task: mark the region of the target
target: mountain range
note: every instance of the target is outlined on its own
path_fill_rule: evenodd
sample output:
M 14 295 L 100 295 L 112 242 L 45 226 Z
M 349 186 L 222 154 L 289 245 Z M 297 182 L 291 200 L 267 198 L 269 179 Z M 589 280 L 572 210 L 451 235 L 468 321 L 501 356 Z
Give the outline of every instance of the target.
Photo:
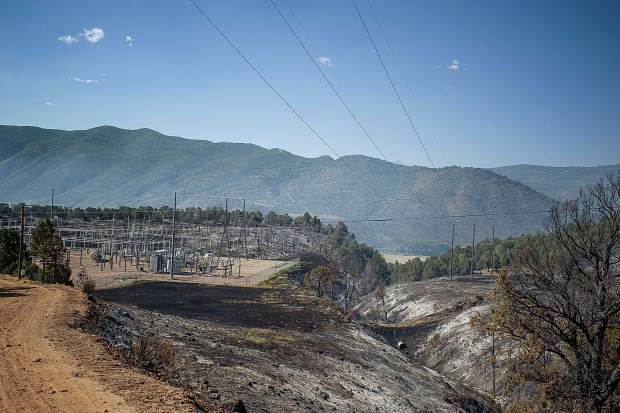
M 454 223 L 456 243 L 471 242 L 473 225 L 476 224 L 476 239 L 489 237 L 493 225 L 498 237 L 536 231 L 542 228 L 545 215 L 542 211 L 547 210 L 555 196 L 571 196 L 584 184 L 614 167 L 589 168 L 587 176 L 578 168 L 566 168 L 569 172 L 535 166 L 519 166 L 488 169 L 453 167 L 435 169 L 394 164 L 370 157 L 354 155 L 333 159 L 327 156 L 306 158 L 278 149 L 267 149 L 252 144 L 215 142 L 168 136 L 149 129 L 128 130 L 107 126 L 71 131 L 45 129 L 27 126 L 0 126 L 0 202 L 49 203 L 50 188 L 55 188 L 55 204 L 68 206 L 171 205 L 176 191 L 179 206 L 223 206 L 225 197 L 229 199 L 229 208 L 240 208 L 244 198 L 248 208 L 300 214 L 306 211 L 319 215 L 325 223 L 343 219 L 359 239 L 385 251 L 423 253 L 439 246 L 444 250 L 450 241 Z
M 518 181 L 554 199 L 563 200 L 573 199 L 578 196 L 579 190 L 596 182 L 600 177 L 611 174 L 617 174 L 620 170 L 620 164 L 589 167 L 557 167 L 523 164 L 491 168 L 492 171 Z

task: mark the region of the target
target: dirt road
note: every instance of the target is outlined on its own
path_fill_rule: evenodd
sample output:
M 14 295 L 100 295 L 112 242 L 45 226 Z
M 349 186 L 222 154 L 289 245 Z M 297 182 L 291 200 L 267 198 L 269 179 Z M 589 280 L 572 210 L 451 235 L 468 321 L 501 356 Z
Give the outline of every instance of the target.
M 92 336 L 69 327 L 72 316 L 85 309 L 81 293 L 65 286 L 47 286 L 19 283 L 9 277 L 0 276 L 0 412 L 151 412 L 195 411 L 183 392 L 138 372 L 124 367 Z

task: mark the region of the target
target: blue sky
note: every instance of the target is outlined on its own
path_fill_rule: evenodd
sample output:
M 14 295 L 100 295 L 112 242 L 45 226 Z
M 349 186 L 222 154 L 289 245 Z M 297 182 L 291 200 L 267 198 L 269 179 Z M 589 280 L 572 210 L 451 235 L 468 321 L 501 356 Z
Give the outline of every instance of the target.
M 555 165 L 592 165 L 620 163 L 620 1 L 376 1 L 372 3 L 384 32 L 380 29 L 366 0 L 356 0 L 436 165 L 491 166 L 520 163 Z M 82 129 L 105 124 L 128 128 L 148 127 L 169 134 L 190 138 L 254 143 L 266 147 L 279 147 L 304 156 L 332 155 L 327 148 L 310 133 L 219 36 L 188 1 L 70 1 L 4 0 L 0 5 L 0 123 L 67 129 Z M 350 0 L 313 1 L 277 0 L 317 60 L 321 58 L 324 71 L 339 89 L 389 160 L 429 166 L 429 162 L 412 132 L 365 34 Z M 197 0 L 245 54 L 340 154 L 362 154 L 379 157 L 300 48 L 268 0 Z

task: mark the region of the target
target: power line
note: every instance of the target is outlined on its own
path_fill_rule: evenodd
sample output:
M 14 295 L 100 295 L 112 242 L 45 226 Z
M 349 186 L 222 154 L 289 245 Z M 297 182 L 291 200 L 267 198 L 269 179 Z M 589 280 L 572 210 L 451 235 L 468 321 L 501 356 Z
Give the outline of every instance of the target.
M 408 184 L 399 172 L 399 171 L 393 163 L 389 161 L 387 157 L 361 122 L 357 115 L 353 111 L 342 95 L 318 63 L 306 46 L 294 28 L 290 23 L 284 14 L 278 6 L 275 0 L 270 0 L 271 3 L 296 40 L 307 56 L 329 86 L 354 121 L 362 132 L 371 143 L 384 160 L 389 164 L 391 168 L 407 189 Z
M 313 126 L 309 124 L 299 111 L 297 111 L 294 107 L 266 78 L 258 69 L 243 53 L 235 44 L 194 0 L 189 0 L 200 13 L 218 33 L 235 51 L 245 62 L 280 99 L 311 132 L 316 137 L 338 158 L 341 158 L 337 151 L 319 134 Z M 356 176 L 367 185 L 370 187 L 372 186 L 362 177 L 343 159 L 341 159 Z
M 389 52 L 393 59 L 400 74 L 404 80 L 407 87 L 422 116 L 426 118 L 424 111 L 416 93 L 415 93 L 407 76 L 391 44 L 388 36 L 372 4 L 371 0 L 366 1 L 370 10 L 378 27 L 380 33 L 388 47 Z M 431 129 L 429 133 L 434 140 L 437 141 L 436 137 L 431 128 L 427 129 Z M 442 149 L 440 145 L 437 145 L 445 158 L 445 154 Z
M 373 219 L 343 219 L 338 221 L 353 223 L 360 222 L 384 222 L 410 220 L 438 219 L 467 218 L 498 216 L 525 215 L 548 213 L 551 211 L 549 210 L 526 210 L 524 211 L 488 212 L 482 213 L 461 214 L 447 215 L 424 216 L 402 217 L 379 218 Z M 169 213 L 173 210 L 133 210 L 131 211 L 59 211 L 54 213 L 55 215 L 68 214 L 110 214 L 114 213 L 123 214 L 130 214 L 142 212 L 161 213 Z M 25 215 L 33 215 L 48 214 L 48 212 L 25 212 Z M 191 208 L 185 208 L 183 210 L 187 210 Z
M 344 99 L 343 97 L 309 51 L 295 30 L 280 9 L 274 0 L 269 0 L 281 18 L 288 27 L 291 32 L 314 66 L 320 73 L 326 82 L 358 126 L 363 133 L 372 144 L 385 161 L 389 162 L 386 156 L 368 132 L 359 119 Z
M 429 153 L 415 125 L 411 116 L 408 111 L 392 78 L 383 59 L 365 22 L 360 12 L 355 0 L 351 0 L 364 29 L 380 62 L 386 75 L 406 117 L 419 142 L 431 164 L 434 169 L 436 166 Z
M 485 213 L 471 214 L 449 215 L 429 216 L 407 217 L 382 218 L 378 219 L 344 220 L 341 222 L 350 223 L 373 222 L 387 222 L 396 221 L 415 220 L 438 219 L 446 219 L 469 218 L 482 217 L 495 216 L 520 215 L 549 213 L 551 210 L 535 210 L 533 211 L 513 211 L 507 212 Z
M 231 194 L 224 194 L 202 195 L 198 198 L 194 198 L 192 202 L 203 202 L 207 199 L 215 199 L 244 200 L 262 202 L 269 201 L 278 202 L 277 197 L 288 195 L 290 200 L 298 204 L 303 204 L 298 198 L 318 197 L 330 195 L 341 195 L 346 196 L 353 194 L 361 196 L 368 189 L 361 189 L 357 190 L 341 190 L 317 192 L 288 193 L 268 196 L 259 196 L 245 195 L 235 196 Z M 120 205 L 117 207 L 103 207 L 99 206 L 79 207 L 82 211 L 55 211 L 54 213 L 58 215 L 65 214 L 91 214 L 114 213 L 170 213 L 171 207 L 167 209 L 158 208 L 144 209 L 134 209 L 126 211 L 119 210 L 120 207 L 133 208 L 126 205 Z M 425 201 L 432 202 L 437 198 L 428 194 L 418 193 L 415 199 L 407 197 L 368 199 L 364 202 L 373 203 L 385 202 L 412 201 Z M 452 199 L 465 198 L 470 194 L 466 193 L 462 193 L 455 190 L 443 193 Z M 504 193 L 505 189 L 500 188 L 485 193 L 481 196 L 488 198 Z M 205 210 L 219 208 L 216 206 L 206 206 L 204 209 L 199 206 L 186 206 L 186 210 L 191 208 Z M 50 213 L 43 211 L 28 211 L 27 215 L 44 215 Z M 346 184 L 355 183 L 355 181 L 332 181 L 325 184 Z M 104 208 L 112 208 L 116 211 L 105 211 Z M 161 199 L 168 199 L 169 197 L 162 196 Z M 49 207 L 44 204 L 39 207 Z M 287 188 L 275 188 L 281 190 L 289 188 Z M 86 211 L 90 208 L 95 211 Z
M 424 115 L 421 103 L 419 101 L 416 97 L 416 93 L 414 93 L 413 89 L 405 72 L 389 40 L 389 38 L 372 4 L 371 0 L 367 0 L 368 6 L 379 28 L 380 33 L 384 39 L 390 53 L 392 57 L 396 64 L 397 68 L 405 82 L 406 85 L 413 99 L 417 104 L 419 111 Z M 437 140 L 432 130 L 430 132 L 431 136 L 435 141 Z M 453 206 L 456 206 L 454 199 L 455 198 L 451 198 Z M 441 146 L 438 146 L 441 152 L 443 152 Z M 447 187 L 444 182 L 444 187 L 447 188 Z M 445 159 L 445 152 L 444 154 L 443 154 Z

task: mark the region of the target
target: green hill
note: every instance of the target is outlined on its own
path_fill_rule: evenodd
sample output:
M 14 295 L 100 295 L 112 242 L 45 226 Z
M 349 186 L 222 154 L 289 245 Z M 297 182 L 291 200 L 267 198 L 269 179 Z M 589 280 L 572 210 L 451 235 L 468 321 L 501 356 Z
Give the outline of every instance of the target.
M 620 164 L 610 165 L 590 167 L 554 167 L 534 165 L 515 165 L 491 168 L 492 171 L 518 181 L 552 198 L 562 200 L 573 199 L 577 197 L 579 190 L 593 183 L 601 177 L 610 174 L 614 174 L 620 172 Z
M 417 166 L 403 166 L 364 156 L 348 156 L 335 160 L 329 157 L 305 158 L 277 149 L 266 149 L 252 144 L 220 143 L 166 136 L 150 129 L 126 130 L 108 126 L 76 131 L 51 130 L 32 127 L 0 126 L 0 202 L 48 203 L 50 187 L 56 189 L 56 204 L 82 206 L 171 205 L 173 192 L 177 192 L 180 206 L 221 206 L 225 197 L 230 198 L 229 206 L 239 208 L 244 197 L 250 209 L 271 210 L 295 214 L 307 211 L 318 215 L 326 222 L 343 218 L 351 221 L 391 217 L 432 217 L 547 209 L 551 199 L 518 182 L 484 169 L 451 167 L 436 170 Z M 450 242 L 452 223 L 456 225 L 456 242 L 463 243 L 471 241 L 471 225 L 476 222 L 478 238 L 490 236 L 490 225 L 495 225 L 498 236 L 531 232 L 541 228 L 542 214 L 536 215 L 508 215 L 447 219 L 431 218 L 372 223 L 348 222 L 349 226 L 358 238 L 383 250 L 417 252 L 411 246 Z

